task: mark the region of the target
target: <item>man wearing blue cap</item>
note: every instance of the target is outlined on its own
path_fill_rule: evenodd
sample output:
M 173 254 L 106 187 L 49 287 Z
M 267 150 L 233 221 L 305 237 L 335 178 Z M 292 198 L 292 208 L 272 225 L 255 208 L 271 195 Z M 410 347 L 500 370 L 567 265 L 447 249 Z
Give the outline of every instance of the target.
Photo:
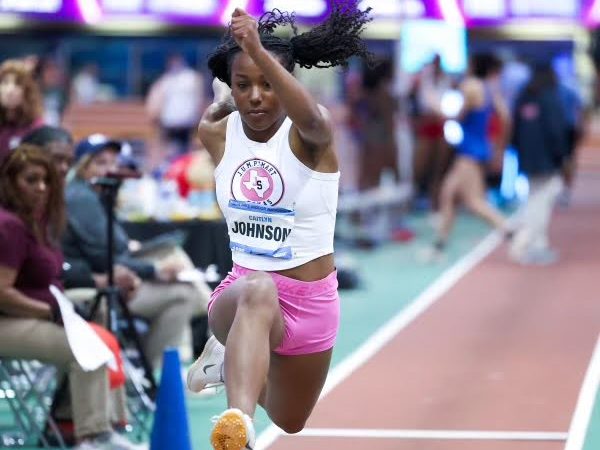
M 118 155 L 120 152 L 122 144 L 119 141 L 111 139 L 104 135 L 100 134 L 93 134 L 79 142 L 75 150 L 75 159 L 78 161 L 85 156 L 92 155 L 92 156 L 105 150 L 112 150 Z
M 72 167 L 75 160 L 75 147 L 72 136 L 66 129 L 52 126 L 42 126 L 25 136 L 21 142 L 40 147 L 49 153 L 61 178 L 65 180 L 69 171 Z M 77 259 L 66 257 L 62 279 L 66 289 L 77 288 L 95 288 L 100 289 L 107 286 L 107 275 L 103 273 L 93 273 L 88 263 L 81 258 Z M 124 293 L 133 295 L 136 287 L 139 283 L 139 279 L 135 273 L 121 265 L 115 265 L 115 283 Z
M 150 330 L 144 339 L 146 357 L 156 368 L 160 363 L 164 348 L 173 346 L 177 347 L 181 344 L 185 329 L 181 324 L 189 323 L 193 315 L 204 314 L 209 291 L 200 296 L 197 287 L 186 283 L 177 282 L 178 275 L 184 267 L 176 263 L 159 264 L 136 258 L 129 251 L 129 236 L 117 220 L 114 224 L 114 248 L 115 262 L 134 272 L 141 281 L 137 292 L 128 305 L 131 313 L 150 321 Z M 75 174 L 68 184 L 66 190 L 66 197 L 68 224 L 63 243 L 63 250 L 67 257 L 86 259 L 93 272 L 106 272 L 108 245 L 106 229 L 108 216 L 92 180 L 106 177 L 112 172 L 117 172 L 121 143 L 102 135 L 92 135 L 80 142 L 75 149 Z

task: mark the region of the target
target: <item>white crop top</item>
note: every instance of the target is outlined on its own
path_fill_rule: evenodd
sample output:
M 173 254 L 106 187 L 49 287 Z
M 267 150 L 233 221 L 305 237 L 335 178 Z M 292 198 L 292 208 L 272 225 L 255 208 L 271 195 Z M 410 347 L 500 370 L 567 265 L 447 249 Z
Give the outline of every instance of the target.
M 266 143 L 255 142 L 249 139 L 244 132 L 240 115 L 237 111 L 230 114 L 227 125 L 225 149 L 222 159 L 215 170 L 216 194 L 219 206 L 227 222 L 233 262 L 249 269 L 271 271 L 287 269 L 299 266 L 319 257 L 333 252 L 333 245 L 340 173 L 327 173 L 317 172 L 305 166 L 293 153 L 289 144 L 289 133 L 292 123 L 287 117 L 274 136 Z

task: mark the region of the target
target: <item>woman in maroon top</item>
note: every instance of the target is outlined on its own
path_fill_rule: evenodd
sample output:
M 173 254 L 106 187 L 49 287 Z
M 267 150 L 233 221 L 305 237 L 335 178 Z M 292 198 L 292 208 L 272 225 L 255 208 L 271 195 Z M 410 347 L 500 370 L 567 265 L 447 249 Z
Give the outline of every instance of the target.
M 64 221 L 64 200 L 61 180 L 47 154 L 37 147 L 22 144 L 9 154 L 0 169 L 0 357 L 38 360 L 58 366 L 69 374 L 75 432 L 79 444 L 76 448 L 80 450 L 113 449 L 130 450 L 140 448 L 112 431 L 109 419 L 109 383 L 106 369 L 102 367 L 92 372 L 84 372 L 75 359 L 70 349 L 64 328 L 60 324 L 60 315 L 56 302 L 48 288 L 52 284 L 59 286 L 62 262 L 59 240 Z
M 0 65 L 0 163 L 19 142 L 21 138 L 34 129 L 42 125 L 43 107 L 39 88 L 26 63 L 19 60 L 8 60 Z

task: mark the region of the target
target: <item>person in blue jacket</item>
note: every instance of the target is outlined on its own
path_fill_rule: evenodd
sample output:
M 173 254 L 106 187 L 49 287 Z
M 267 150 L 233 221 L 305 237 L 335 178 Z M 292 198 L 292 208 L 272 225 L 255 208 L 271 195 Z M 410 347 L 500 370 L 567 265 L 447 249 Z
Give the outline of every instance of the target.
M 512 259 L 522 264 L 550 264 L 558 259 L 558 253 L 549 247 L 548 231 L 552 210 L 563 187 L 561 168 L 569 153 L 569 121 L 555 73 L 550 65 L 540 65 L 535 69 L 531 80 L 518 97 L 515 109 L 513 142 L 518 154 L 520 170 L 529 178 L 529 197 L 523 209 L 522 225 L 511 243 L 509 254 Z

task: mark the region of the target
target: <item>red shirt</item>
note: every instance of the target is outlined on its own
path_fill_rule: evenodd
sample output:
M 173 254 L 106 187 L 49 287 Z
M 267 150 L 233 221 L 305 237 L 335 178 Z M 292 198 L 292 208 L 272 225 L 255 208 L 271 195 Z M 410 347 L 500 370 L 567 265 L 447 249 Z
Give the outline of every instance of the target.
M 0 265 L 13 269 L 18 273 L 13 286 L 23 294 L 35 300 L 55 305 L 56 302 L 48 287 L 52 284 L 62 289 L 60 278 L 62 271 L 63 258 L 61 250 L 38 242 L 33 234 L 17 215 L 0 208 Z

